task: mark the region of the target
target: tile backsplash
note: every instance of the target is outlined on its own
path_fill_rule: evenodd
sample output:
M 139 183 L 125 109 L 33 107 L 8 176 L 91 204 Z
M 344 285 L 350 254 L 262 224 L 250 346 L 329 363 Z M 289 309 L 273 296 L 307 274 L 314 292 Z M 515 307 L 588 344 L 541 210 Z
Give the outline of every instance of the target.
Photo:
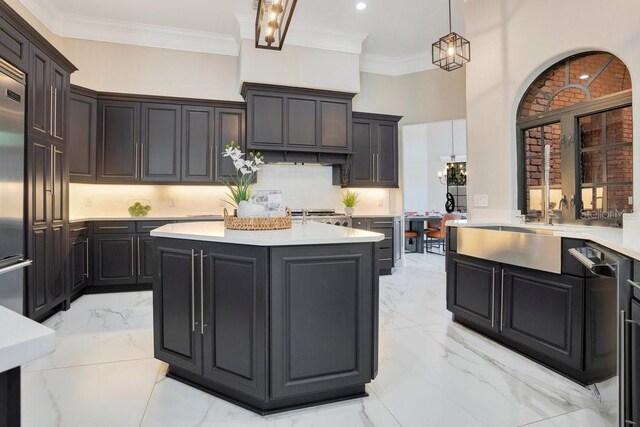
M 119 217 L 128 216 L 127 208 L 136 201 L 147 201 L 153 206 L 149 216 L 181 216 L 188 215 L 221 214 L 226 205 L 227 191 L 225 187 L 217 186 L 151 185 L 126 185 L 70 184 L 70 219 L 104 217 Z M 254 189 L 270 189 L 282 191 L 284 205 L 294 208 L 330 208 L 342 213 L 343 209 L 340 201 L 342 188 L 332 185 L 332 168 L 328 166 L 310 165 L 269 165 L 265 166 L 259 171 L 258 182 Z M 362 196 L 355 214 L 390 214 L 390 193 L 398 190 L 369 188 L 355 190 Z

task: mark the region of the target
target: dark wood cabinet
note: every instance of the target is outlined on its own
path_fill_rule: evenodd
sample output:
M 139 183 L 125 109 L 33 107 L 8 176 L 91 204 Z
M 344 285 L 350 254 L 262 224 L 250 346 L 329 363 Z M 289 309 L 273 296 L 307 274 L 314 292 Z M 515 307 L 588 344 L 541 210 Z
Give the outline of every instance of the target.
M 147 234 L 143 235 L 137 235 L 136 240 L 137 246 L 136 250 L 137 268 L 137 283 L 152 283 L 154 272 L 154 263 L 152 247 L 152 243 L 153 239 Z
M 90 251 L 88 234 L 86 231 L 86 226 L 81 226 L 76 229 L 74 224 L 70 229 L 69 250 L 69 258 L 68 256 L 70 289 L 71 295 L 77 295 L 86 288 L 89 283 L 90 277 L 90 268 L 89 261 Z
M 352 227 L 358 229 L 366 230 L 383 234 L 385 235 L 384 240 L 379 243 L 378 260 L 380 271 L 380 275 L 387 275 L 392 274 L 393 269 L 396 265 L 396 261 L 400 258 L 401 248 L 399 245 L 403 243 L 403 238 L 398 241 L 402 221 L 394 217 L 371 217 L 367 218 L 361 217 L 356 217 L 352 219 Z
M 584 309 L 585 298 L 584 287 L 584 278 L 548 273 L 509 266 L 505 266 L 502 272 L 502 300 L 501 333 L 502 337 L 541 355 L 577 369 L 581 368 L 583 355 Z
M 29 58 L 28 88 L 29 94 L 28 118 L 29 126 L 29 131 L 37 134 L 41 136 L 50 136 L 53 125 L 52 118 L 51 66 L 51 59 L 42 51 L 35 46 L 31 46 Z
M 399 165 L 398 154 L 398 122 L 402 117 L 396 116 L 354 112 L 352 124 L 353 134 L 353 152 L 350 163 L 344 167 L 348 167 L 348 174 L 335 175 L 334 184 L 357 187 L 373 187 L 398 188 Z
M 247 102 L 247 149 L 252 150 L 336 154 L 341 153 L 348 154 L 352 153 L 352 99 L 355 94 L 290 87 L 245 83 L 241 91 Z
M 137 276 L 136 271 L 136 237 L 132 234 L 95 234 L 93 238 L 93 263 L 94 269 L 93 286 L 114 285 L 124 285 L 136 283 Z
M 223 152 L 228 144 L 233 141 L 244 152 L 246 152 L 245 125 L 246 117 L 246 110 L 239 108 L 215 108 L 215 157 L 215 182 L 220 183 L 229 177 L 236 176 L 237 172 L 230 158 L 223 156 Z
M 51 135 L 54 140 L 58 142 L 65 142 L 67 133 L 66 131 L 67 121 L 68 98 L 69 94 L 69 74 L 60 66 L 52 61 L 51 64 L 51 91 L 53 111 L 51 112 L 52 118 L 52 122 Z
M 203 376 L 210 380 L 259 399 L 265 399 L 267 391 L 266 377 L 267 347 L 265 341 L 267 337 L 267 307 L 266 303 L 268 292 L 268 249 L 264 247 L 255 247 L 219 244 L 201 244 L 201 250 L 195 254 L 197 275 L 200 280 L 196 287 L 198 298 L 202 299 L 202 318 L 198 320 L 197 330 L 202 333 L 203 359 Z
M 90 96 L 74 91 L 70 93 L 69 110 L 69 118 L 68 146 L 69 152 L 69 176 L 71 182 L 92 183 L 96 181 L 96 151 L 97 129 L 97 98 L 94 96 Z
M 28 71 L 28 52 L 29 42 L 26 36 L 22 34 L 4 18 L 0 17 L 0 57 L 11 63 L 14 66 L 24 72 Z
M 456 319 L 471 323 L 473 326 L 496 333 L 500 331 L 500 264 L 456 254 L 451 254 L 447 263 L 447 309 L 452 312 Z
M 182 114 L 180 105 L 142 103 L 141 108 L 142 119 L 141 124 L 142 133 L 140 149 L 140 157 L 141 181 L 175 182 L 180 180 L 181 174 L 181 133 Z
M 192 241 L 169 241 L 164 240 L 155 250 L 156 268 L 153 295 L 154 335 L 154 353 L 155 357 L 188 372 L 201 375 L 203 367 L 202 360 L 202 337 L 199 322 L 199 312 L 196 314 L 196 307 L 200 307 L 200 288 L 196 283 L 196 249 Z
M 98 105 L 97 176 L 98 182 L 107 183 L 127 182 L 138 181 L 140 177 L 140 104 L 136 102 L 107 100 L 109 101 L 99 101 Z
M 219 154 L 214 152 L 214 137 L 215 121 L 214 108 L 210 107 L 188 106 L 182 106 L 182 139 L 181 143 L 182 155 L 182 159 L 181 182 L 213 182 L 214 178 L 215 157 Z

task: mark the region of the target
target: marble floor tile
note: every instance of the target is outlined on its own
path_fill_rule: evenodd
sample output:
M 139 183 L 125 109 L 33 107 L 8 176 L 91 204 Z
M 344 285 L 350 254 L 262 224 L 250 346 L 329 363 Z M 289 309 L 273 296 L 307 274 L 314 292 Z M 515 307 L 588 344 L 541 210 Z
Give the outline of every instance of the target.
M 526 427 L 616 427 L 616 417 L 606 413 L 603 413 L 595 409 L 590 408 L 586 408 L 541 421 L 526 425 Z
M 56 331 L 56 349 L 54 353 L 23 366 L 24 372 L 63 367 L 146 358 L 153 358 L 152 309 L 152 296 L 150 292 L 137 292 L 97 295 L 89 295 L 79 298 L 68 311 L 58 313 L 43 323 Z
M 143 360 L 44 370 L 22 374 L 22 427 L 138 427 L 141 420 L 162 363 L 154 359 Z
M 369 390 L 369 397 L 276 414 L 263 417 L 176 381 L 161 374 L 155 386 L 140 427 L 163 427 L 167 426 L 184 427 L 230 426 L 237 427 L 249 426 L 280 427 L 298 426 L 321 427 L 327 426 L 338 427 L 350 427 L 365 426 L 398 427 L 398 423 L 373 392 Z

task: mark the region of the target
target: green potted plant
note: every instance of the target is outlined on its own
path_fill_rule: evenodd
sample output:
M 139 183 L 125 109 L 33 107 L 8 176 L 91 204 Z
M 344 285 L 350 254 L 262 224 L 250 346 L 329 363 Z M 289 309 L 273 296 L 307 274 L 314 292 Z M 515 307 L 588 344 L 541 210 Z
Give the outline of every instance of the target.
M 259 153 L 249 153 L 249 159 L 245 159 L 245 155 L 232 140 L 226 147 L 223 156 L 231 159 L 236 170 L 236 176 L 228 178 L 223 181 L 229 190 L 229 203 L 236 207 L 238 217 L 258 217 L 263 216 L 264 206 L 250 203 L 251 197 L 251 186 L 254 180 L 260 165 L 264 164 L 264 157 Z
M 359 199 L 359 193 L 349 190 L 345 190 L 342 194 L 342 202 L 345 207 L 345 213 L 350 216 L 352 216 L 354 212 L 354 208 L 357 206 Z

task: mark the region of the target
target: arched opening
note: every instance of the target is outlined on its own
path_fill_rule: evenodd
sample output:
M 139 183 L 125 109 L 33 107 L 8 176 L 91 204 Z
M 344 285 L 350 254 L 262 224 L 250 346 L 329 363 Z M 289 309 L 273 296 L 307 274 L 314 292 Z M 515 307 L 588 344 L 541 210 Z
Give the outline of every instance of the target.
M 628 69 L 619 58 L 607 52 L 588 52 L 567 58 L 551 66 L 534 81 L 525 93 L 519 105 L 517 117 L 518 147 L 518 207 L 530 220 L 541 221 L 547 200 L 545 176 L 545 146 L 549 146 L 549 185 L 548 204 L 555 221 L 594 223 L 613 225 L 619 223 L 623 212 L 631 212 L 633 204 L 633 175 L 631 81 Z

